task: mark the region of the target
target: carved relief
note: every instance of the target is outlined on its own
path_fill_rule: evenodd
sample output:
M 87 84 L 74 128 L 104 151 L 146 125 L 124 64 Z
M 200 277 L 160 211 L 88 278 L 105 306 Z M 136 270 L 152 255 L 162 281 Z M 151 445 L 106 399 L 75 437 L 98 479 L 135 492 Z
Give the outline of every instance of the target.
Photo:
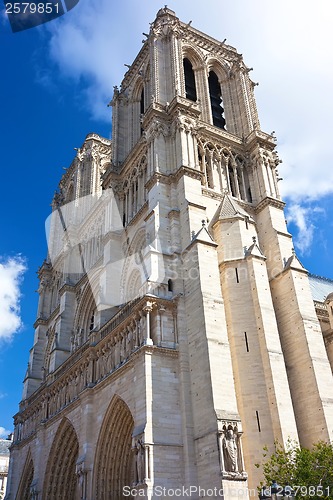
M 197 121 L 197 120 L 191 118 L 186 115 L 184 115 L 180 112 L 178 112 L 176 117 L 172 124 L 172 129 L 173 135 L 177 130 L 181 131 L 196 133 Z
M 146 137 L 147 142 L 149 143 L 154 139 L 158 137 L 162 134 L 165 138 L 169 133 L 169 128 L 167 124 L 156 119 L 154 119 L 149 125 L 145 131 Z

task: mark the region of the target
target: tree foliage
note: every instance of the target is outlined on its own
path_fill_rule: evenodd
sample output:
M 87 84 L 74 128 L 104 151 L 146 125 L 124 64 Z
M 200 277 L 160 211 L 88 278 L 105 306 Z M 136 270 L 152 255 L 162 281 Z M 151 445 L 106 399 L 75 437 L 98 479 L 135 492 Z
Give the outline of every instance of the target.
M 289 440 L 285 448 L 280 443 L 275 443 L 275 452 L 269 457 L 267 448 L 264 449 L 264 459 L 262 464 L 255 464 L 258 468 L 262 467 L 265 482 L 260 484 L 260 488 L 271 485 L 274 481 L 283 486 L 291 486 L 295 493 L 295 497 L 305 500 L 333 499 L 333 445 L 322 441 L 315 444 L 311 450 L 306 448 L 300 447 L 294 442 Z

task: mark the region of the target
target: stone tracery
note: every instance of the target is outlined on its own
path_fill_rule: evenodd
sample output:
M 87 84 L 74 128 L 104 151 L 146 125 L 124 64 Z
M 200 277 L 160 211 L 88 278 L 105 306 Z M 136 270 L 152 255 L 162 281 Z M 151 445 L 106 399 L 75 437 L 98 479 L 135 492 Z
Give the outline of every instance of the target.
M 221 193 L 228 192 L 233 196 L 243 201 L 252 202 L 252 196 L 250 184 L 249 168 L 246 159 L 242 156 L 225 147 L 202 138 L 198 136 L 198 155 L 200 171 L 202 172 L 202 182 L 203 186 L 212 189 Z
M 145 203 L 147 194 L 145 185 L 147 180 L 147 159 L 146 155 L 142 155 L 138 160 L 129 177 L 123 181 L 122 188 L 118 195 L 119 198 L 122 203 L 123 225 L 126 226 Z

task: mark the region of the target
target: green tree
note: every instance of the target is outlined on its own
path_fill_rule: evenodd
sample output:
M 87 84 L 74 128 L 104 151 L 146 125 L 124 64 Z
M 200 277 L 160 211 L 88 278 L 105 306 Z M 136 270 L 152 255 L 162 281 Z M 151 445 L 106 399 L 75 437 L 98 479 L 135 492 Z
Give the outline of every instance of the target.
M 319 442 L 315 444 L 311 450 L 306 448 L 300 447 L 294 441 L 288 441 L 285 449 L 280 443 L 275 443 L 275 452 L 269 457 L 267 448 L 264 449 L 264 459 L 262 464 L 256 464 L 256 467 L 262 468 L 265 482 L 261 483 L 260 488 L 271 485 L 274 481 L 283 486 L 290 486 L 294 490 L 296 498 L 307 500 L 333 499 L 333 445 L 325 442 Z

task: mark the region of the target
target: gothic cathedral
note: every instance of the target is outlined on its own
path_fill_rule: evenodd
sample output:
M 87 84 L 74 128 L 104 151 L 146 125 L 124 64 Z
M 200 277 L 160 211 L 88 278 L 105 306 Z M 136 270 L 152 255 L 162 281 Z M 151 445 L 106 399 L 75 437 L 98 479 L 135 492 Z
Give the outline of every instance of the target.
M 250 498 L 263 478 L 254 464 L 261 462 L 264 445 L 272 452 L 276 440 L 284 444 L 290 437 L 305 446 L 333 439 L 333 282 L 309 275 L 297 257 L 286 224 L 278 186 L 278 160 L 275 137 L 261 131 L 249 69 L 235 48 L 214 39 L 178 19 L 167 6 L 158 12 L 142 47 L 113 96 L 112 141 L 90 133 L 60 181 L 49 220 L 48 255 L 39 270 L 39 303 L 34 336 L 19 412 L 15 415 L 15 430 L 8 481 L 7 500 L 117 500 L 139 496 L 149 499 L 176 496 L 195 499 L 217 497 L 233 500 Z

